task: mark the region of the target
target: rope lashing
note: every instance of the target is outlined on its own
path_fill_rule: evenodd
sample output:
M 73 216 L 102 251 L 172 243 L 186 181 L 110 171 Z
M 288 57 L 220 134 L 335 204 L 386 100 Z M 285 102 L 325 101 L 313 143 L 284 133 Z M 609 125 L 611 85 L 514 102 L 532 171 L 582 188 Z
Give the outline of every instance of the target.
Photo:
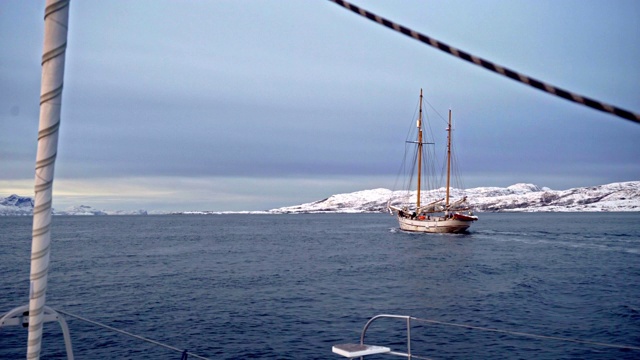
M 433 38 L 393 22 L 347 2 L 342 0 L 329 0 L 357 14 L 367 18 L 381 25 L 415 39 L 423 43 L 436 48 L 458 58 L 482 67 L 486 69 L 540 90 L 573 102 L 626 119 L 640 125 L 640 114 L 636 113 L 596 100 L 562 89 L 504 67 L 482 58 L 473 55 L 441 42 Z

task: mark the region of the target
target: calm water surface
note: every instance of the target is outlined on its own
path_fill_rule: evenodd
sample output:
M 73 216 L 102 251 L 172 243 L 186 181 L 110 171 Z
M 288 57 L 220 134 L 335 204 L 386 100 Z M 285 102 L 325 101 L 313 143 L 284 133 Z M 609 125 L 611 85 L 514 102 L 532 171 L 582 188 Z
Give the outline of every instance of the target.
M 53 237 L 47 305 L 211 358 L 341 359 L 330 351 L 333 344 L 358 341 L 364 323 L 377 313 L 400 314 L 442 321 L 585 340 L 640 346 L 640 213 L 579 214 L 483 214 L 467 235 L 412 234 L 399 231 L 394 218 L 384 214 L 350 215 L 249 215 L 54 217 Z M 533 339 L 418 323 L 412 328 L 413 354 L 434 359 L 498 358 L 523 359 L 640 359 L 640 352 Z M 0 217 L 0 314 L 28 302 L 31 217 Z M 76 359 L 179 359 L 181 354 L 68 318 Z M 368 342 L 391 346 L 394 350 L 405 351 L 402 321 L 377 321 L 367 334 Z M 26 329 L 14 327 L 0 330 L 0 359 L 23 359 L 26 354 Z M 64 358 L 63 338 L 56 323 L 45 324 L 43 359 Z

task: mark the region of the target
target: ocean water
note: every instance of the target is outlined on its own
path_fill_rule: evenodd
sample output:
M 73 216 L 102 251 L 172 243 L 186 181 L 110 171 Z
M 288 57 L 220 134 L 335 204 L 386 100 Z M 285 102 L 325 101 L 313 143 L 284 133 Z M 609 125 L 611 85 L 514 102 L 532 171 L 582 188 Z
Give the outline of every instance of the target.
M 54 217 L 47 305 L 213 359 L 341 359 L 330 351 L 333 344 L 358 341 L 365 322 L 376 314 L 410 315 L 420 318 L 543 335 L 640 346 L 640 213 L 482 214 L 468 235 L 414 234 L 399 231 L 394 218 L 386 214 L 251 215 Z M 536 339 L 414 322 L 411 343 L 413 355 L 435 359 L 640 359 L 640 351 Z M 0 217 L 0 314 L 28 303 L 31 217 Z M 67 317 L 76 359 L 180 359 L 181 354 Z M 378 320 L 368 329 L 367 343 L 390 346 L 393 350 L 406 352 L 404 322 L 397 320 Z M 27 331 L 20 326 L 0 329 L 0 359 L 25 359 Z M 62 336 L 57 323 L 45 324 L 42 359 L 57 359 L 65 356 Z

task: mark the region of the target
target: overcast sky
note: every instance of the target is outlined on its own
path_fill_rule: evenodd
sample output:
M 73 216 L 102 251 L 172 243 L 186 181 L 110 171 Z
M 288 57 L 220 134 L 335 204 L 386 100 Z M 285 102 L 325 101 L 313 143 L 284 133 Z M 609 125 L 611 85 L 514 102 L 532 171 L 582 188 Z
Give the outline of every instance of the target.
M 394 188 L 403 153 L 405 136 L 414 119 L 419 90 L 423 87 L 426 100 L 442 115 L 453 109 L 458 163 L 466 187 L 503 186 L 524 182 L 560 189 L 640 179 L 640 125 L 556 98 L 462 61 L 356 15 L 328 1 L 172 1 L 84 0 L 71 3 L 60 138 L 54 184 L 54 208 L 83 204 L 110 210 L 261 210 L 319 200 L 333 194 L 381 187 Z M 549 83 L 636 112 L 640 112 L 640 0 L 446 1 L 352 1 L 355 4 L 446 43 Z M 0 10 L 0 197 L 14 194 L 33 196 L 43 34 L 44 1 L 2 0 Z M 444 135 L 444 123 L 436 117 L 433 130 Z

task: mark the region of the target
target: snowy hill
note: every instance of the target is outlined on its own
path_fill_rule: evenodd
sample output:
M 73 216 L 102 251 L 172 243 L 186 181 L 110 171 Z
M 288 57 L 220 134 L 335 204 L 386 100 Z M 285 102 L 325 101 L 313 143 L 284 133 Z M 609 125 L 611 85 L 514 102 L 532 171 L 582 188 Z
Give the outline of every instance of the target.
M 506 188 L 492 187 L 482 187 L 464 190 L 452 189 L 451 194 L 452 199 L 457 199 L 467 195 L 469 203 L 478 211 L 493 212 L 539 212 L 632 211 L 640 211 L 640 181 L 634 181 L 556 191 L 545 187 L 541 188 L 532 184 L 516 184 Z M 387 189 L 375 189 L 343 194 L 337 194 L 325 199 L 310 203 L 270 210 L 270 213 L 317 213 L 330 212 L 353 213 L 378 212 L 386 211 L 388 201 L 392 199 L 391 204 L 400 206 L 405 199 L 415 199 L 416 192 L 397 191 L 393 192 Z M 444 198 L 444 189 L 423 192 L 423 200 L 428 201 Z
M 0 216 L 31 216 L 33 213 L 34 202 L 33 198 L 14 195 L 4 198 L 0 197 Z M 53 209 L 53 214 L 56 215 L 145 215 L 148 213 L 144 210 L 130 211 L 106 211 L 98 210 L 90 206 L 80 205 L 63 210 L 59 210 Z
M 28 197 L 22 197 L 15 194 L 5 198 L 0 197 L 0 215 L 32 215 L 33 211 L 34 203 L 33 199 Z
M 107 213 L 103 211 L 97 210 L 89 206 L 83 205 L 78 205 L 80 206 L 75 206 L 63 211 L 58 211 L 54 209 L 54 215 L 107 215 Z
M 566 190 L 555 190 L 530 184 L 516 184 L 506 188 L 494 187 L 482 187 L 464 190 L 452 189 L 451 196 L 454 200 L 467 195 L 470 204 L 479 212 L 584 212 L 607 211 L 640 211 L 640 181 L 632 181 L 597 186 L 577 188 Z M 400 206 L 405 199 L 414 199 L 416 192 L 396 191 L 380 188 L 334 195 L 325 199 L 309 203 L 265 211 L 240 213 L 266 213 L 273 214 L 296 213 L 361 213 L 384 212 L 390 199 L 393 205 Z M 34 201 L 30 198 L 13 195 L 6 198 L 0 198 L 0 215 L 32 215 Z M 147 210 L 132 211 L 104 211 L 95 209 L 89 206 L 81 205 L 60 211 L 54 210 L 54 215 L 147 215 Z M 444 189 L 423 192 L 423 199 L 428 202 L 437 199 L 444 198 Z M 230 212 L 192 211 L 179 214 L 221 214 Z
M 391 197 L 393 192 L 390 190 L 382 188 L 333 195 L 325 199 L 310 203 L 270 210 L 269 213 L 318 213 L 329 212 L 352 213 L 381 212 L 386 211 L 387 203 Z

